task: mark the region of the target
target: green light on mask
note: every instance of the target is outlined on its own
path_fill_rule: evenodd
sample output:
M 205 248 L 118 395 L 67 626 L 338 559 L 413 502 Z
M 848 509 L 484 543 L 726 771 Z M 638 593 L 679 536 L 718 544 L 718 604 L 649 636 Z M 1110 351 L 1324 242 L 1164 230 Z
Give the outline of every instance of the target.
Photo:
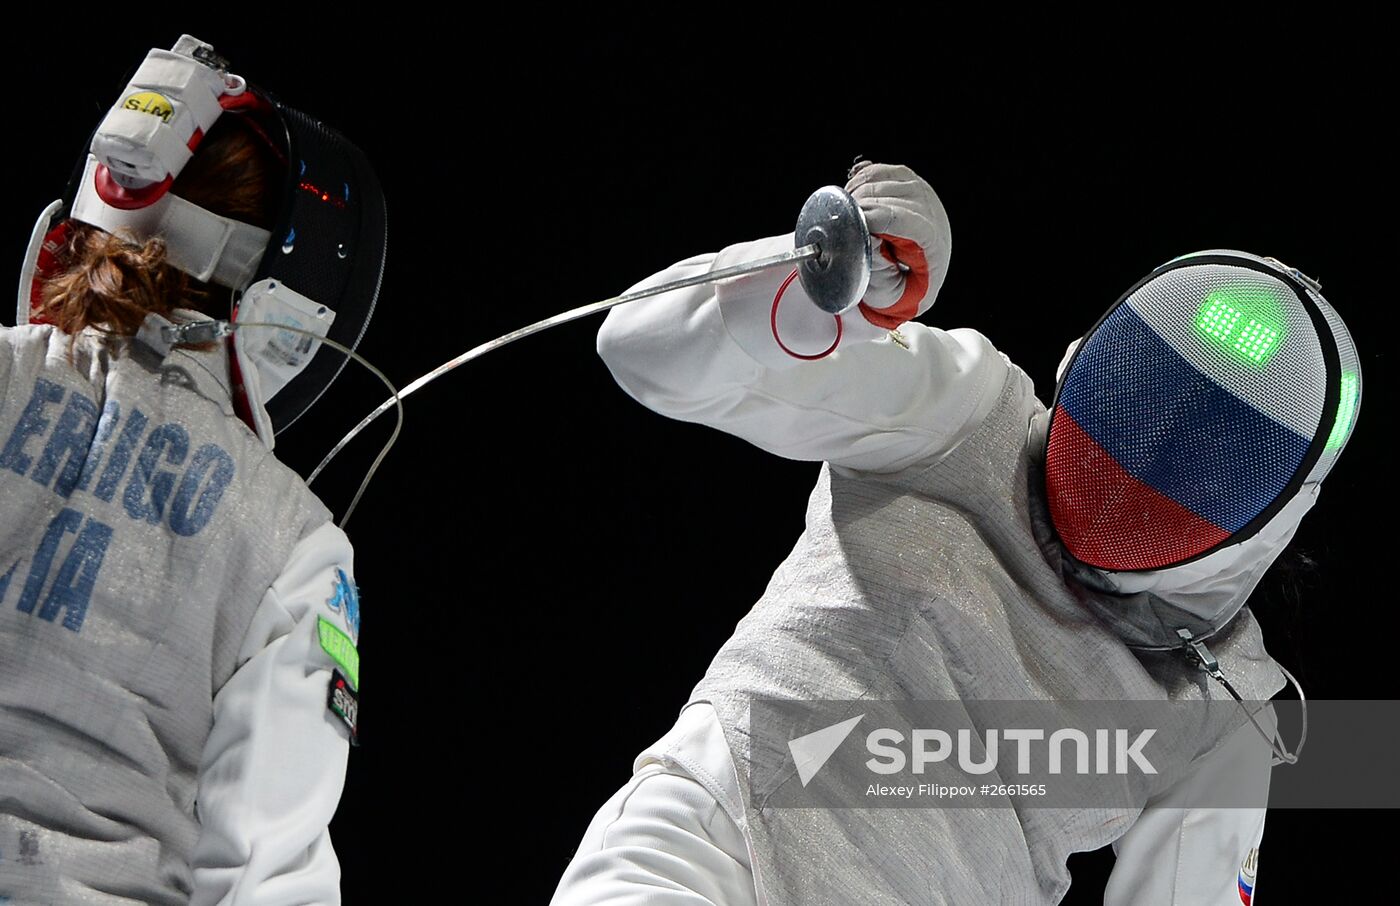
M 1349 435 L 1355 414 L 1358 391 L 1358 380 L 1355 372 L 1344 372 L 1341 381 L 1341 398 L 1333 428 L 1326 443 L 1326 450 L 1336 449 L 1342 446 Z
M 1263 366 L 1278 348 L 1283 337 L 1284 321 L 1279 304 L 1268 290 L 1255 287 L 1220 288 L 1209 293 L 1197 312 L 1196 327 L 1203 337 L 1237 358 L 1256 366 Z

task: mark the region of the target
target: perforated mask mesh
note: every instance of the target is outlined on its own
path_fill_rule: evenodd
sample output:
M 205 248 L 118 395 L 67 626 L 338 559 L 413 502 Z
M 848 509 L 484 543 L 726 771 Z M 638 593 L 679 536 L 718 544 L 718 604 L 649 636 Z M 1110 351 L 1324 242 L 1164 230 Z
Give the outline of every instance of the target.
M 1128 293 L 1085 340 L 1062 377 L 1053 412 L 1046 453 L 1046 489 L 1053 522 L 1066 549 L 1083 563 L 1114 571 L 1156 569 L 1178 564 L 1253 533 L 1306 480 L 1320 480 L 1349 433 L 1360 391 L 1355 351 L 1341 321 L 1319 296 L 1258 261 L 1214 256 L 1175 261 Z

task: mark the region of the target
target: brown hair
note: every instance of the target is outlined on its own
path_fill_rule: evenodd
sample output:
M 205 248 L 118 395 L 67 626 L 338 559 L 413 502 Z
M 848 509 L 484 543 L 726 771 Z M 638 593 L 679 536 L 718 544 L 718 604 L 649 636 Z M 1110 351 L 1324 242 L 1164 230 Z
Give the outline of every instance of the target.
M 73 337 L 89 326 L 113 335 L 130 336 L 136 332 L 149 312 L 168 317 L 176 307 L 194 308 L 217 317 L 226 315 L 232 303 L 229 289 L 199 281 L 167 263 L 165 242 L 157 236 L 140 243 L 75 221 L 67 243 L 59 255 L 61 272 L 45 281 L 37 316 Z M 265 140 L 231 114 L 219 118 L 170 189 L 175 194 L 214 213 L 270 229 L 274 226 L 277 182 L 284 168 Z

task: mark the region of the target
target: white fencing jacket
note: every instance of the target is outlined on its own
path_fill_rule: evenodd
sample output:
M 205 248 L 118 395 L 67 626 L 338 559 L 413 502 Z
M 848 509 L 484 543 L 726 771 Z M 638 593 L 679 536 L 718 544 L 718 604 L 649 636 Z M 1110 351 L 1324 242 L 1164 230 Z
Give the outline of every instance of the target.
M 259 904 L 339 903 L 339 866 L 326 829 L 344 788 L 349 732 L 326 708 L 335 652 L 348 661 L 359 629 L 351 543 L 301 479 L 277 459 L 233 413 L 226 349 L 175 349 L 164 357 L 131 341 L 107 341 L 91 328 L 78 336 L 69 360 L 69 337 L 45 324 L 0 330 L 0 902 Z
M 1057 902 L 1070 884 L 1063 860 L 1071 852 L 1113 843 L 1120 860 L 1107 889 L 1108 903 L 1235 903 L 1253 896 L 1263 809 L 1182 809 L 1171 804 L 1241 758 L 1267 773 L 1271 751 L 1251 727 L 1205 743 L 1190 778 L 1137 811 L 1062 829 L 1000 809 L 944 811 L 937 827 L 892 809 L 855 824 L 831 810 L 755 810 L 746 797 L 745 696 L 758 692 L 772 697 L 1185 699 L 1211 696 L 1201 677 L 1175 655 L 1139 658 L 1077 602 L 1034 537 L 1024 491 L 1029 422 L 1042 410 L 1025 375 L 975 330 L 941 331 L 911 320 L 892 333 L 848 313 L 836 353 L 802 362 L 781 349 L 814 355 L 836 339 L 835 320 L 812 306 L 794 280 L 771 320 L 772 302 L 787 273 L 769 272 L 679 291 L 613 309 L 598 335 L 598 350 L 622 388 L 662 415 L 717 427 L 782 457 L 824 462 L 808 511 L 808 529 L 701 681 L 671 732 L 638 754 L 632 780 L 597 813 L 555 894 L 555 904 L 655 903 L 965 902 L 974 890 L 999 902 Z M 1245 696 L 1266 699 L 1284 684 L 1246 607 L 1212 647 Z M 643 287 L 789 250 L 792 237 L 773 237 L 685 260 L 639 284 Z M 931 590 L 947 603 L 884 635 L 884 624 L 907 618 L 889 601 Z M 928 657 L 908 653 L 913 638 Z

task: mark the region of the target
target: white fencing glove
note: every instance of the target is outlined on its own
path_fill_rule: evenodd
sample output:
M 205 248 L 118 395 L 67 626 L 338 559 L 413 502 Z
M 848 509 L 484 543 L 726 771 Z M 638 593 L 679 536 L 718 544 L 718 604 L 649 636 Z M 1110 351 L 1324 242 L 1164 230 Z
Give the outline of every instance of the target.
M 879 327 L 890 329 L 923 313 L 933 302 L 944 280 L 951 249 L 950 223 L 941 202 L 928 183 L 906 166 L 858 161 L 851 169 L 845 190 L 852 194 L 865 216 L 877 254 L 872 255 L 872 271 L 868 289 L 859 307 L 866 320 Z

